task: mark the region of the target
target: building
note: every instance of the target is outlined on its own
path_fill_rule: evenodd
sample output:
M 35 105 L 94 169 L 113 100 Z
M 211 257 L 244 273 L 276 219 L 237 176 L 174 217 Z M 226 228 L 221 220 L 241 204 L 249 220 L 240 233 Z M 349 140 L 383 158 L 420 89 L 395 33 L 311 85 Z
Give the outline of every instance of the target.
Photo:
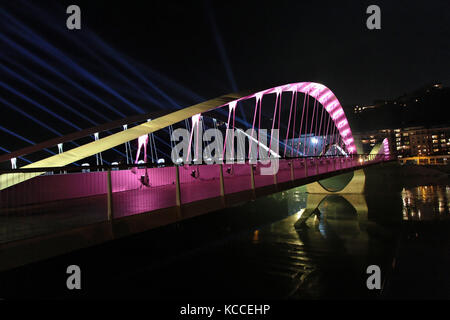
M 411 127 L 413 128 L 396 129 L 394 130 L 395 134 L 395 149 L 399 158 L 405 157 L 416 156 L 450 155 L 450 127 L 429 128 L 417 127 Z
M 398 158 L 418 156 L 450 155 L 450 127 L 437 127 L 433 128 L 417 127 L 410 127 L 408 128 L 386 129 L 360 133 L 355 133 L 354 136 L 356 141 L 360 141 L 362 145 L 364 154 L 370 152 L 374 145 L 381 142 L 384 138 L 388 138 L 391 152 L 396 154 Z

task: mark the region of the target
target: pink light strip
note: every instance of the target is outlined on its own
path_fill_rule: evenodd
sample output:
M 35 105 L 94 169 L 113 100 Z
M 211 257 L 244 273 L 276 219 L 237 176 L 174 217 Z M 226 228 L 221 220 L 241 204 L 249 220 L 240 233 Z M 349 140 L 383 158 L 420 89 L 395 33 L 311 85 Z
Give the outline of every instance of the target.
M 311 96 L 318 100 L 325 108 L 330 115 L 336 127 L 342 120 L 347 119 L 339 101 L 332 91 L 323 84 L 311 82 L 299 82 L 297 83 L 292 83 L 279 86 L 264 90 L 236 99 L 236 103 L 240 101 L 256 98 L 257 102 L 260 102 L 264 95 L 280 92 L 293 91 L 300 92 L 305 94 L 309 92 Z M 354 143 L 353 137 L 348 121 L 338 129 L 340 135 L 344 138 L 348 139 L 343 139 L 348 153 L 351 154 L 356 153 L 356 147 Z M 218 108 L 223 107 L 229 104 L 229 103 L 216 107 Z M 347 133 L 344 137 L 343 132 Z
M 303 122 L 305 106 L 306 101 L 307 97 L 307 94 L 305 94 L 304 97 L 304 101 L 303 105 L 302 114 L 301 122 L 299 130 L 299 138 L 297 146 L 296 155 L 298 155 L 300 145 L 301 141 L 301 134 Z M 308 94 L 308 98 L 309 100 L 309 96 Z M 306 133 L 306 130 L 305 131 Z
M 288 123 L 287 131 L 285 141 L 284 156 L 285 158 L 287 146 L 287 142 L 289 134 L 290 126 L 292 111 L 293 104 L 294 100 L 294 97 L 295 93 L 293 91 L 292 94 L 290 109 Z

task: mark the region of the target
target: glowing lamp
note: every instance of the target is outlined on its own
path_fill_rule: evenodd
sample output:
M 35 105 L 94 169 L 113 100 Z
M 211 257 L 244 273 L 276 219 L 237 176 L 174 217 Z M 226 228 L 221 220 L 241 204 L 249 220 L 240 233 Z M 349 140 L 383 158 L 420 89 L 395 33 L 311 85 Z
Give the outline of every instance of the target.
M 197 114 L 193 116 L 192 117 L 192 122 L 193 126 L 199 122 L 201 114 Z M 231 106 L 231 103 L 230 104 Z
M 256 100 L 259 101 L 260 101 L 263 95 L 263 92 L 259 92 L 255 94 Z

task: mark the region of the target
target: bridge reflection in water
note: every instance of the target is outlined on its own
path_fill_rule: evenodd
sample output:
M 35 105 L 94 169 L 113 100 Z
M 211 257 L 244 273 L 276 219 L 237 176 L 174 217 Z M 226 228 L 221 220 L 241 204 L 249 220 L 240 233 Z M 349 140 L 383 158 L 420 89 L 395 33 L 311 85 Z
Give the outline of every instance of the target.
M 365 194 L 349 195 L 327 195 L 307 194 L 304 186 L 270 195 L 232 209 L 226 209 L 222 215 L 216 216 L 223 228 L 231 227 L 226 238 L 221 237 L 216 241 L 208 240 L 208 244 L 189 255 L 175 258 L 171 263 L 156 267 L 144 267 L 145 273 L 135 273 L 119 284 L 122 290 L 152 288 L 159 298 L 182 298 L 186 296 L 204 298 L 250 298 L 343 298 L 347 297 L 362 298 L 376 294 L 367 290 L 365 283 L 367 276 L 365 272 L 368 264 L 379 264 L 382 268 L 392 262 L 392 257 L 395 240 L 394 233 L 377 223 L 377 212 L 373 212 L 369 221 Z M 235 219 L 251 221 L 261 225 L 250 232 L 236 229 Z M 203 227 L 210 227 L 220 232 L 221 228 L 216 228 L 216 224 L 211 224 L 212 217 Z M 299 221 L 304 221 L 300 228 Z
M 252 297 L 257 298 L 362 298 L 379 296 L 380 292 L 368 291 L 365 284 L 367 277 L 365 271 L 368 265 L 375 264 L 381 267 L 383 280 L 388 278 L 388 272 L 392 267 L 401 227 L 407 222 L 402 219 L 402 210 L 414 207 L 421 210 L 423 219 L 434 212 L 434 216 L 450 217 L 449 211 L 439 214 L 439 203 L 449 202 L 449 187 L 433 185 L 417 187 L 421 180 L 397 176 L 385 183 L 383 179 L 375 179 L 382 175 L 390 176 L 398 167 L 393 164 L 382 168 L 373 167 L 366 170 L 368 182 L 365 194 L 351 195 L 324 195 L 308 194 L 305 187 L 297 187 L 258 198 L 252 201 L 196 218 L 187 220 L 177 228 L 171 226 L 151 232 L 130 242 L 123 240 L 110 245 L 110 251 L 103 247 L 59 258 L 59 265 L 66 265 L 75 258 L 89 270 L 98 270 L 98 278 L 86 293 L 95 296 L 130 297 L 164 299 Z M 410 257 L 413 263 L 399 264 L 404 267 L 416 266 L 418 260 L 422 261 L 421 268 L 430 262 L 415 254 Z M 414 232 L 414 243 L 423 236 Z M 41 277 L 42 268 L 36 271 L 36 277 Z M 436 286 L 439 282 L 431 282 L 429 287 Z M 427 188 L 426 194 L 416 191 Z M 430 291 L 415 291 L 427 295 Z M 11 288 L 17 287 L 17 283 L 11 283 Z M 35 290 L 41 294 L 41 290 L 38 285 Z M 298 220 L 305 221 L 300 227 Z M 446 271 L 443 264 L 440 271 Z

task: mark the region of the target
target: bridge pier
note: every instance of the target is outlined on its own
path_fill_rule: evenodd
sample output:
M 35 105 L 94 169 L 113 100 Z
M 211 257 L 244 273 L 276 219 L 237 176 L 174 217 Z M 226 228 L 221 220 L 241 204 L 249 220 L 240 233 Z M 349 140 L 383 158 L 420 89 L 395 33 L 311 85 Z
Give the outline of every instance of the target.
M 365 183 L 366 177 L 363 169 L 358 169 L 352 172 L 339 175 L 307 184 L 306 189 L 309 194 L 363 194 L 365 190 Z M 381 152 L 385 150 L 384 139 L 383 142 L 376 144 L 371 151 L 368 160 L 371 161 Z M 347 163 L 350 159 L 352 167 L 356 166 L 354 162 L 359 160 L 352 155 L 352 157 L 343 159 Z M 334 171 L 343 169 L 343 164 L 341 159 L 339 159 L 339 168 L 337 168 L 336 161 L 333 161 Z M 355 142 L 356 148 L 359 153 L 363 155 L 361 142 Z
M 107 220 L 110 221 L 113 219 L 113 205 L 112 186 L 111 173 L 111 169 L 109 168 L 107 172 Z
M 299 219 L 298 219 L 294 225 L 295 229 L 301 229 L 306 227 L 306 221 L 311 217 L 315 215 L 316 215 L 320 216 L 320 212 L 319 208 L 318 208 L 321 202 L 326 196 L 326 194 L 308 194 L 307 200 L 306 203 L 306 207 Z
M 313 193 L 308 195 L 306 203 L 306 207 L 298 220 L 294 224 L 295 229 L 300 230 L 306 228 L 306 221 L 310 218 L 316 215 L 320 218 L 321 215 L 320 206 L 322 203 L 331 194 L 321 193 Z M 356 194 L 339 194 L 335 195 L 345 199 L 355 210 L 358 217 L 359 231 L 364 231 L 367 229 L 368 217 L 368 207 L 364 195 L 354 193 Z
M 253 164 L 250 164 L 250 170 L 251 184 L 252 194 L 253 198 L 256 198 L 255 181 L 254 172 L 255 168 Z
M 226 206 L 225 205 L 225 189 L 223 173 L 223 164 L 221 163 L 219 167 L 220 173 L 219 171 L 220 187 L 220 193 L 222 205 Z
M 176 169 L 175 175 L 176 181 L 175 180 L 176 186 L 176 190 L 175 188 L 176 195 L 175 193 L 176 203 L 176 214 L 177 218 L 181 218 L 181 190 L 180 181 L 179 166 L 177 165 L 175 165 L 175 169 Z
M 311 194 L 360 194 L 364 193 L 365 187 L 365 174 L 363 169 L 359 169 L 352 172 L 353 176 L 349 182 L 348 179 L 348 173 L 329 178 L 308 184 L 306 186 L 307 192 Z M 326 186 L 328 185 L 334 185 L 332 189 Z

